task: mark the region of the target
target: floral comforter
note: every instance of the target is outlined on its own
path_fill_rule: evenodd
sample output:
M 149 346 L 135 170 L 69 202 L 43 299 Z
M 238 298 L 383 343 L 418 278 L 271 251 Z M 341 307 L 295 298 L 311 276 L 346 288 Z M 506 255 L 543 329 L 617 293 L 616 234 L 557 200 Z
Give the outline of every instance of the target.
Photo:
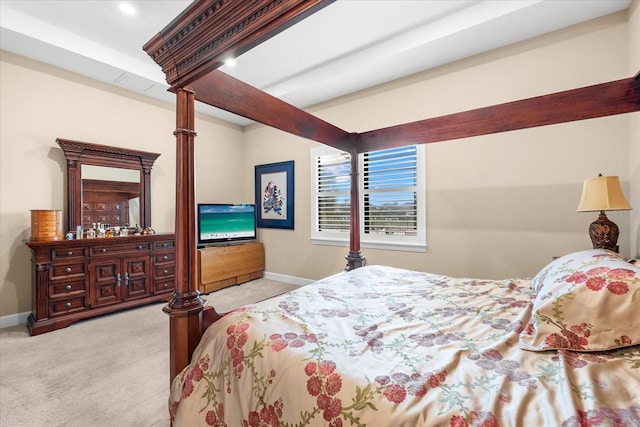
M 245 307 L 223 317 L 208 329 L 194 354 L 192 363 L 173 381 L 168 407 L 175 426 L 488 426 L 640 426 L 640 346 L 606 352 L 582 353 L 563 351 L 531 352 L 519 348 L 519 336 L 530 317 L 532 296 L 528 280 L 492 281 L 454 278 L 388 267 L 367 266 L 308 285 L 293 292 Z

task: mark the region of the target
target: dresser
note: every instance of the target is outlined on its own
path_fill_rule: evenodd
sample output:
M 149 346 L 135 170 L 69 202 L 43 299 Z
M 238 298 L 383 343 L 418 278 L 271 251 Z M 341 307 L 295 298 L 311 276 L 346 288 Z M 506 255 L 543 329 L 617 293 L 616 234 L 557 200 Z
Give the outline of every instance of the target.
M 71 240 L 31 241 L 26 243 L 32 251 L 32 311 L 27 323 L 30 334 L 35 335 L 66 327 L 75 321 L 159 301 L 168 301 L 174 288 L 175 270 L 175 235 L 170 232 L 150 235 Z

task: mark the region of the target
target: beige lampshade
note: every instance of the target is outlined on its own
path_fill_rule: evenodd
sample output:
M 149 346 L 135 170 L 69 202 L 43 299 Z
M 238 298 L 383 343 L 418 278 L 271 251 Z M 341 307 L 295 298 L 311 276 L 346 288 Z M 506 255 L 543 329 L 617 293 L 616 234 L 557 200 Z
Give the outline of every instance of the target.
M 625 198 L 621 188 L 618 176 L 599 176 L 595 178 L 584 180 L 582 196 L 578 207 L 577 212 L 600 211 L 627 210 L 632 209 Z

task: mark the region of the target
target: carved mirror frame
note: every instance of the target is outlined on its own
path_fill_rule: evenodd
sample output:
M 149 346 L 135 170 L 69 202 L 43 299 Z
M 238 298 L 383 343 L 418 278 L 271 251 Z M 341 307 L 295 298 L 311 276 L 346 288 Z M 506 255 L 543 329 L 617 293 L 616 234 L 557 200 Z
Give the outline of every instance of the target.
M 154 162 L 160 154 L 71 140 L 58 138 L 55 140 L 63 151 L 67 162 L 67 227 L 71 230 L 82 224 L 82 186 L 81 165 L 89 165 L 139 170 L 140 174 L 139 184 L 140 188 L 140 227 L 151 227 L 151 170 Z

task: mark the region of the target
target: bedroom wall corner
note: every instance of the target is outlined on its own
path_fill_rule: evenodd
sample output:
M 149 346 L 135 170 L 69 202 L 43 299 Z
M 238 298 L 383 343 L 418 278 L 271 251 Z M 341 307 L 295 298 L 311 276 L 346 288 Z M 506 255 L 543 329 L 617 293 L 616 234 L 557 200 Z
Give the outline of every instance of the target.
M 631 211 L 630 228 L 630 238 L 631 242 L 630 253 L 630 257 L 640 258 L 640 111 L 630 115 L 629 131 L 630 143 L 630 163 L 629 167 L 630 173 L 630 198 L 629 202 L 634 209 Z M 628 31 L 629 71 L 630 76 L 640 72 L 640 0 L 633 0 L 628 10 Z

